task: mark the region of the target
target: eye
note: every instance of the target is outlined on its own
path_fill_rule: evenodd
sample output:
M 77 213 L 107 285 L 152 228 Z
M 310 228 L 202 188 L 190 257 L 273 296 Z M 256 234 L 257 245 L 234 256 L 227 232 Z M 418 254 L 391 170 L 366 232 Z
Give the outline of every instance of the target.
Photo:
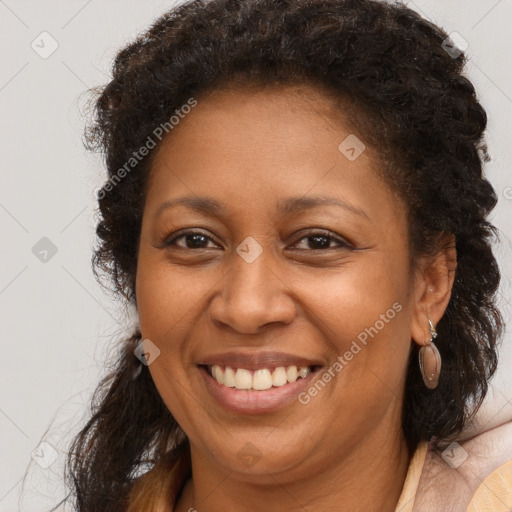
M 163 241 L 162 246 L 165 247 L 174 246 L 186 249 L 206 249 L 211 248 L 204 245 L 209 241 L 214 242 L 212 238 L 199 231 L 186 231 L 177 236 L 173 238 L 167 238 Z M 183 239 L 184 241 L 184 245 L 177 244 L 177 241 Z
M 310 231 L 293 245 L 297 246 L 300 242 L 305 241 L 306 248 L 297 248 L 300 250 L 323 250 L 344 248 L 345 249 L 354 249 L 354 246 L 342 238 L 334 235 L 330 232 L 320 231 Z M 214 247 L 207 247 L 209 241 L 217 246 L 213 238 L 199 231 L 185 231 L 176 236 L 165 238 L 160 247 L 169 247 L 173 246 L 185 249 L 208 249 Z M 338 245 L 333 247 L 332 244 L 333 242 Z M 182 241 L 181 245 L 178 241 Z M 292 250 L 295 247 L 291 246 Z
M 340 237 L 336 236 L 329 232 L 319 231 L 311 231 L 297 241 L 294 245 L 297 245 L 301 241 L 307 241 L 305 245 L 311 250 L 319 250 L 338 249 L 340 248 L 351 249 L 355 248 L 350 243 Z M 332 242 L 338 243 L 338 247 L 331 247 Z M 303 248 L 298 250 L 305 250 Z

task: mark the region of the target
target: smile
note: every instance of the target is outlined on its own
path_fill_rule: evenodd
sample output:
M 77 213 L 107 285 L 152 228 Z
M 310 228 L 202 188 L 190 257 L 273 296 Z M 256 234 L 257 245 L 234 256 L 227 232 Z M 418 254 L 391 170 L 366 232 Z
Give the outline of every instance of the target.
M 213 365 L 198 365 L 197 367 L 204 383 L 207 396 L 214 399 L 214 403 L 226 410 L 240 414 L 258 414 L 276 412 L 288 405 L 295 403 L 300 405 L 297 399 L 300 393 L 310 385 L 311 381 L 317 374 L 322 366 L 298 366 L 294 365 L 265 368 L 259 368 L 252 370 L 227 366 Z
M 221 385 L 239 390 L 257 390 L 255 391 L 267 390 L 273 387 L 281 387 L 288 383 L 292 383 L 301 378 L 305 379 L 310 372 L 313 371 L 314 367 L 300 366 L 291 365 L 286 367 L 282 366 L 274 368 L 264 368 L 253 370 L 241 368 L 233 368 L 229 366 L 212 365 L 207 367 L 211 375 Z

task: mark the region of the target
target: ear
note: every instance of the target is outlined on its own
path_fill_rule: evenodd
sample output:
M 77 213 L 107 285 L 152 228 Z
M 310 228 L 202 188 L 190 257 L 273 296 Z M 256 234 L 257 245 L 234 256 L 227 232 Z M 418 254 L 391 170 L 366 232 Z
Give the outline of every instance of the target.
M 413 304 L 413 313 L 411 319 L 411 337 L 420 345 L 424 345 L 430 341 L 429 318 L 435 327 L 444 314 L 451 296 L 457 263 L 457 258 L 454 235 L 447 233 L 442 233 L 439 237 L 435 254 L 423 257 L 420 261 L 415 273 L 415 280 Z

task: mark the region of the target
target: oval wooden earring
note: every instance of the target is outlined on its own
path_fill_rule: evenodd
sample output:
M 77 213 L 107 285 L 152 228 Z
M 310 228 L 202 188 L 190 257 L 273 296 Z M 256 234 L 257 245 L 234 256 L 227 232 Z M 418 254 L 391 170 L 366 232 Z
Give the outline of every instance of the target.
M 419 363 L 420 369 L 425 386 L 429 389 L 435 389 L 438 384 L 441 367 L 441 356 L 435 344 L 434 344 L 433 339 L 437 337 L 437 333 L 433 325 L 430 320 L 428 320 L 430 329 L 431 337 L 429 344 L 422 346 L 419 352 Z

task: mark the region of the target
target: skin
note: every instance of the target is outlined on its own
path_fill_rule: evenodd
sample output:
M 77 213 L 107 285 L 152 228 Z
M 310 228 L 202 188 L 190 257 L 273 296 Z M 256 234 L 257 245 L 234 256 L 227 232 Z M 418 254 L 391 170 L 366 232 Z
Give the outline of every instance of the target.
M 337 147 L 352 131 L 340 112 L 334 112 L 330 98 L 311 86 L 283 87 L 261 90 L 223 89 L 199 98 L 198 103 L 160 145 L 153 161 L 144 210 L 138 258 L 136 293 L 142 337 L 150 340 L 162 351 L 149 368 L 162 399 L 187 435 L 191 443 L 192 474 L 173 509 L 180 512 L 195 508 L 198 512 L 310 510 L 394 512 L 411 458 L 400 426 L 407 362 L 412 343 L 425 344 L 429 339 L 427 315 L 436 325 L 447 306 L 453 281 L 453 250 L 445 249 L 432 258 L 419 260 L 414 272 L 410 267 L 405 209 L 379 175 L 376 154 L 369 145 L 355 161 L 349 161 Z M 352 341 L 398 301 L 402 308 L 306 406 L 297 400 L 278 411 L 259 415 L 236 414 L 223 409 L 212 399 L 194 362 L 206 354 L 237 350 L 278 350 L 319 359 L 327 368 L 350 348 Z M 340 206 L 324 205 L 287 215 L 279 213 L 275 204 L 284 198 L 323 195 L 343 200 L 365 213 L 357 214 Z M 182 196 L 210 196 L 226 206 L 222 214 L 210 216 L 181 205 L 166 209 L 154 218 L 160 204 Z M 250 265 L 235 250 L 249 236 L 256 240 L 264 252 Z M 261 458 L 249 468 L 236 455 L 248 441 L 257 447 Z M 166 248 L 160 243 L 186 227 L 213 238 L 209 240 L 182 237 Z M 332 241 L 322 240 L 327 249 L 306 236 L 308 228 L 331 232 Z M 349 240 L 355 249 L 342 246 L 335 239 Z

